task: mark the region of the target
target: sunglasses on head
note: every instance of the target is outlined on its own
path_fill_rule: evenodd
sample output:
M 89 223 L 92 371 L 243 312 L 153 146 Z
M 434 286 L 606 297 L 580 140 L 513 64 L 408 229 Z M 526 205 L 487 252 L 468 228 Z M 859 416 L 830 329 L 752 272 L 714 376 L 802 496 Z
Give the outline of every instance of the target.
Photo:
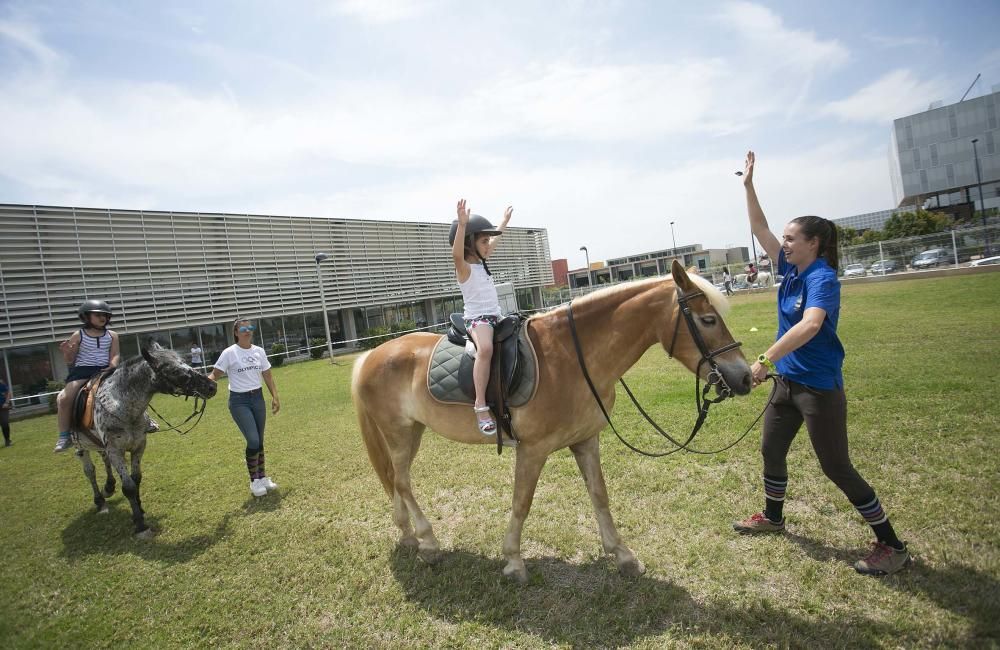
M 255 331 L 256 327 L 252 325 L 248 325 L 250 326 L 239 326 L 238 331 L 242 333 L 251 332 Z

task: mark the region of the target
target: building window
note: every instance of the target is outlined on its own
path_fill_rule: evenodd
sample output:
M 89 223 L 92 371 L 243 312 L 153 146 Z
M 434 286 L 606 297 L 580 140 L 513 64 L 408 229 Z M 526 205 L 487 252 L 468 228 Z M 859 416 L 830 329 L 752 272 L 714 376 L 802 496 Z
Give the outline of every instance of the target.
M 929 148 L 930 152 L 931 166 L 933 167 L 937 167 L 939 162 L 938 157 L 938 153 L 937 144 L 931 144 Z
M 948 118 L 950 134 L 950 137 L 954 138 L 958 137 L 958 129 L 956 116 L 953 107 L 949 112 Z
M 22 396 L 33 395 L 46 392 L 47 382 L 54 379 L 50 356 L 47 346 L 43 344 L 10 349 L 6 353 L 12 382 L 11 391 L 14 396 Z M 28 403 L 33 404 L 41 403 L 39 398 L 34 398 Z M 24 406 L 25 402 L 19 402 L 17 406 Z
M 988 129 L 996 129 L 998 124 L 997 120 L 996 109 L 995 105 L 991 103 L 987 103 Z
M 986 153 L 989 154 L 994 154 L 996 150 L 995 145 L 994 132 L 990 131 L 986 133 L 985 137 Z
M 928 181 L 927 174 L 925 170 L 920 170 L 919 175 L 921 187 L 921 192 L 928 192 Z
M 920 152 L 919 148 L 913 148 L 912 153 L 913 165 L 914 169 L 921 169 L 921 159 Z
M 906 149 L 912 149 L 914 145 L 913 142 L 913 138 L 912 127 L 910 123 L 906 123 L 904 127 L 905 135 L 905 139 Z
M 948 164 L 946 166 L 947 182 L 950 186 L 954 186 L 955 182 L 955 178 L 954 165 Z

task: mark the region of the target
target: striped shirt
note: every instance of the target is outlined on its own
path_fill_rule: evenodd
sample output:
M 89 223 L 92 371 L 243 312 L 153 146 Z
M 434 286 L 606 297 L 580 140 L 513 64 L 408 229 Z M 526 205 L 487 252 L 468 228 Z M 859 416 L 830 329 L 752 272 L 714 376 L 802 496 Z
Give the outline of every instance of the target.
M 110 366 L 112 336 L 110 330 L 106 330 L 101 337 L 91 337 L 81 328 L 80 333 L 80 346 L 74 363 L 74 367 L 106 367 Z

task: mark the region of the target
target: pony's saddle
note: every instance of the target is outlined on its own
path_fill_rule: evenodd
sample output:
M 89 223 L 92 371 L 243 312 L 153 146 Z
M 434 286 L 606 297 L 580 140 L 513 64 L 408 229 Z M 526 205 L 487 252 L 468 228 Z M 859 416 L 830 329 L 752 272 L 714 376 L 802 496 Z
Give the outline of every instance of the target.
M 115 371 L 117 367 L 109 367 L 90 378 L 77 393 L 71 411 L 71 429 L 81 435 L 85 436 L 99 446 L 104 446 L 93 431 L 94 425 L 94 406 L 98 389 L 103 381 Z
M 501 427 L 510 434 L 508 406 L 521 406 L 533 397 L 537 374 L 537 362 L 524 324 L 526 316 L 516 313 L 502 318 L 494 329 L 494 348 L 486 402 L 493 408 Z M 428 371 L 428 387 L 433 397 L 439 402 L 473 404 L 475 396 L 473 373 L 475 347 L 466 330 L 462 314 L 451 314 L 451 327 L 434 349 Z

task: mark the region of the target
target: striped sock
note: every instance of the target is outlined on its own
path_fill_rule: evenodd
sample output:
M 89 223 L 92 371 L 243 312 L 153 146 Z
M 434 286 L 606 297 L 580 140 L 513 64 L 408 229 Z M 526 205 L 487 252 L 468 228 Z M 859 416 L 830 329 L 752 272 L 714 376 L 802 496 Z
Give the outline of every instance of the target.
M 258 454 L 254 452 L 254 454 L 246 456 L 246 462 L 249 475 L 251 480 L 255 480 L 260 478 L 258 471 Z
M 906 547 L 897 537 L 879 500 L 873 492 L 871 497 L 865 499 L 861 502 L 854 504 L 857 510 L 871 527 L 878 541 L 900 550 Z
M 781 522 L 783 517 L 783 505 L 788 481 L 787 476 L 781 477 L 766 474 L 763 476 L 765 493 L 765 508 L 764 513 L 767 518 L 774 522 Z

